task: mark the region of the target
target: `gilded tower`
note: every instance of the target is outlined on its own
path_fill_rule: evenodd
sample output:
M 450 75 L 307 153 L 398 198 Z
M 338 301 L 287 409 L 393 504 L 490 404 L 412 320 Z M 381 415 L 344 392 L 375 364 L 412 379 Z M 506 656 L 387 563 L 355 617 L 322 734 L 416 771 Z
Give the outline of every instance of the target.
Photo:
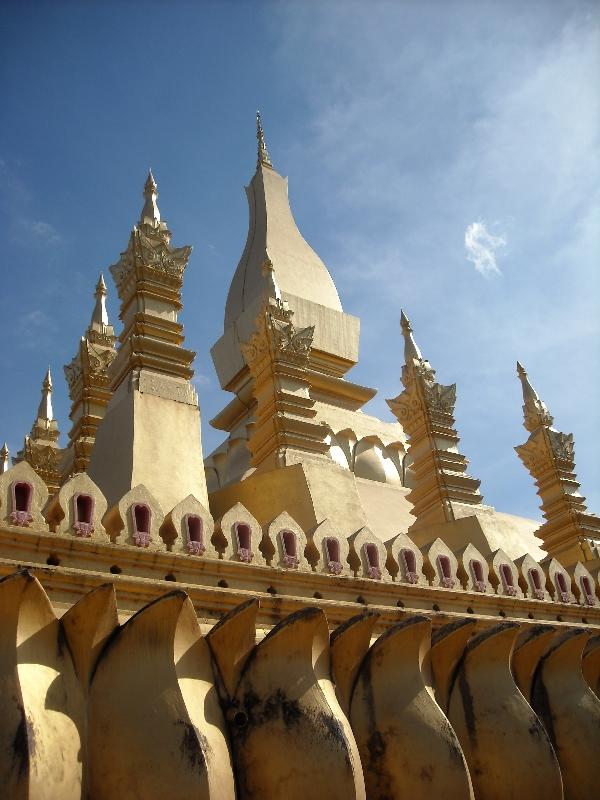
M 191 246 L 176 247 L 171 244 L 171 233 L 161 216 L 157 203 L 157 185 L 150 171 L 144 187 L 144 204 L 138 224 L 132 230 L 127 248 L 110 269 L 121 301 L 120 318 L 123 327 L 119 337 L 119 349 L 109 368 L 111 397 L 102 424 L 98 430 L 89 468 L 90 476 L 104 492 L 110 506 L 129 490 L 139 484 L 144 484 L 164 508 L 170 508 L 190 493 L 208 506 L 200 434 L 200 418 L 197 394 L 191 382 L 195 353 L 183 347 L 183 326 L 178 322 L 184 273 L 191 253 Z M 110 456 L 118 448 L 124 456 L 115 461 Z

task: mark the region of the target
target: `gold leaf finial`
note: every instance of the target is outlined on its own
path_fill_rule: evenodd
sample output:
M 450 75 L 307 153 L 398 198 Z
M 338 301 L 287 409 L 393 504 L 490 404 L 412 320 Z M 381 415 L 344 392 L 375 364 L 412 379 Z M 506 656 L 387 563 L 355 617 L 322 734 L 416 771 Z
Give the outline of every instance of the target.
M 257 133 L 258 147 L 258 152 L 257 169 L 262 165 L 272 168 L 273 166 L 268 151 L 265 140 L 264 131 L 262 126 L 260 110 L 256 114 Z

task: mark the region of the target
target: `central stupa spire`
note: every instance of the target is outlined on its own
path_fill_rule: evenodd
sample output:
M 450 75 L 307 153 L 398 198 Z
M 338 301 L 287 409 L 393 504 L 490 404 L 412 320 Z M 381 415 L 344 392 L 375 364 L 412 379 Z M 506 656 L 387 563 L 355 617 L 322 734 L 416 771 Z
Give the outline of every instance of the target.
M 284 300 L 295 310 L 295 322 L 301 329 L 317 323 L 312 358 L 317 358 L 326 371 L 337 377 L 343 375 L 358 359 L 358 320 L 344 313 L 334 281 L 323 261 L 302 235 L 294 219 L 288 196 L 288 181 L 274 169 L 267 146 L 261 116 L 257 111 L 256 120 L 257 158 L 256 170 L 246 190 L 249 208 L 249 223 L 246 244 L 229 288 L 225 311 L 224 334 L 213 349 L 212 354 L 222 387 L 236 391 L 240 377 L 244 381 L 248 375 L 240 344 L 252 335 L 256 317 L 269 290 L 270 274 L 265 274 L 264 263 L 272 263 L 272 274 Z

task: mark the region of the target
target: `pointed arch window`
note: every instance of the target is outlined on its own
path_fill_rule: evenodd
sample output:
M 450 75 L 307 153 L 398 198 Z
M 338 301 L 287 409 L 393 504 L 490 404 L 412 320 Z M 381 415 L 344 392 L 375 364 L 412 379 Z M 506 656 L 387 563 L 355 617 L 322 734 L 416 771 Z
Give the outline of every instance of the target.
M 285 566 L 293 569 L 298 567 L 299 561 L 297 550 L 297 538 L 294 532 L 288 529 L 280 531 L 279 535 L 282 549 L 283 557 L 282 559 Z
M 94 531 L 93 518 L 94 513 L 95 501 L 91 495 L 83 493 L 78 493 L 73 496 L 73 517 L 74 519 L 73 528 L 78 536 L 86 538 L 91 536 Z
M 530 584 L 533 597 L 538 600 L 544 600 L 544 592 L 540 572 L 538 569 L 532 568 L 529 571 Z
M 186 546 L 189 554 L 200 556 L 205 552 L 206 548 L 204 543 L 203 526 L 203 522 L 201 516 L 190 514 L 185 515 L 185 528 L 187 536 Z
M 367 573 L 369 578 L 376 580 L 380 580 L 382 576 L 380 564 L 378 546 L 374 543 L 370 542 L 363 545 L 363 550 L 367 564 Z
M 500 565 L 500 571 L 503 587 L 503 594 L 510 596 L 516 596 L 516 589 L 514 582 L 513 572 L 509 564 L 504 563 Z
M 474 589 L 479 592 L 485 593 L 486 589 L 486 582 L 482 563 L 477 559 L 472 559 L 470 562 L 470 568 L 472 576 L 473 584 Z
M 250 563 L 254 556 L 252 549 L 252 534 L 250 525 L 243 522 L 237 522 L 235 525 L 235 529 L 237 549 L 237 555 L 240 561 L 247 563 Z
M 26 481 L 18 481 L 11 484 L 12 505 L 11 520 L 14 524 L 23 527 L 28 527 L 33 519 L 31 512 L 31 507 L 33 496 L 33 488 L 32 484 Z
M 556 571 L 556 584 L 557 592 L 561 601 L 564 603 L 569 603 L 571 598 L 570 590 L 569 592 L 568 588 L 567 583 L 565 576 L 561 571 Z
M 336 575 L 340 574 L 342 570 L 342 566 L 340 558 L 340 545 L 338 539 L 334 537 L 329 537 L 324 540 L 324 545 L 327 568 L 330 573 Z
M 455 584 L 455 581 L 452 576 L 451 562 L 449 557 L 446 555 L 440 554 L 437 559 L 441 585 L 445 588 L 453 588 Z
M 140 547 L 148 547 L 151 540 L 151 509 L 145 504 L 138 503 L 132 506 L 133 538 L 135 544 Z
M 400 552 L 403 568 L 404 566 L 405 581 L 411 584 L 417 584 L 418 580 L 416 556 L 413 550 L 409 548 L 402 548 Z
M 596 605 L 596 601 L 597 599 L 593 590 L 591 582 L 588 576 L 583 575 L 580 580 L 580 581 L 583 598 L 586 604 L 587 605 L 592 606 Z

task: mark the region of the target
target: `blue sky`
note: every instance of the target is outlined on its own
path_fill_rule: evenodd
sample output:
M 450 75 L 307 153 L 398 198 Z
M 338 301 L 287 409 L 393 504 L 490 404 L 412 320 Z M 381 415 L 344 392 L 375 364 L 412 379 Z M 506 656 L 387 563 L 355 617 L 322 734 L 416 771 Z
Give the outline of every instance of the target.
M 397 396 L 403 355 L 398 321 L 401 306 L 411 319 L 418 343 L 443 383 L 458 383 L 457 416 L 462 448 L 489 504 L 511 512 L 539 517 L 534 485 L 511 448 L 525 441 L 515 361 L 521 359 L 561 430 L 575 433 L 578 473 L 591 510 L 600 513 L 599 431 L 600 427 L 600 116 L 597 77 L 600 72 L 600 13 L 597 3 L 571 0 L 403 2 L 36 3 L 3 3 L 0 13 L 0 83 L 3 99 L 0 132 L 0 223 L 3 251 L 0 435 L 15 453 L 33 422 L 44 370 L 50 362 L 55 378 L 54 406 L 66 442 L 69 402 L 62 371 L 88 322 L 97 274 L 116 261 L 140 212 L 143 182 L 151 165 L 159 186 L 159 205 L 177 243 L 194 245 L 184 287 L 186 344 L 195 350 L 205 453 L 221 440 L 207 422 L 227 401 L 216 380 L 208 349 L 221 334 L 225 296 L 247 234 L 247 208 L 243 187 L 253 173 L 255 161 L 254 112 L 260 106 L 275 168 L 289 176 L 292 205 L 301 230 L 330 268 L 346 311 L 362 317 L 361 361 L 348 378 L 381 390 L 366 410 L 389 420 L 385 398 Z M 116 293 L 109 279 L 111 320 L 117 322 Z

